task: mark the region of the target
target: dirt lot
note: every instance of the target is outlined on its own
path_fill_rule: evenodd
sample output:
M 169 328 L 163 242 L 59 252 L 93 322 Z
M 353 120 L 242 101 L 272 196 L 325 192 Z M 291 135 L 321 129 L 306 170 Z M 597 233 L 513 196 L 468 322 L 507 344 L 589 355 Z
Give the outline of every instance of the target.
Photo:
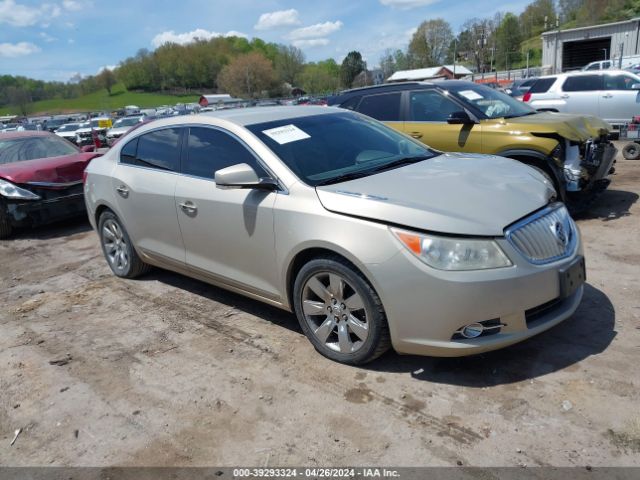
M 587 216 L 578 221 L 585 239 L 589 282 L 583 302 L 574 317 L 541 336 L 502 351 L 466 359 L 405 358 L 392 352 L 363 369 L 334 364 L 317 354 L 302 334 L 293 315 L 169 272 L 157 270 L 141 280 L 127 281 L 114 278 L 103 259 L 96 236 L 83 221 L 24 232 L 12 240 L 0 242 L 0 446 L 0 465 L 145 466 L 183 465 L 254 466 L 319 465 L 431 465 L 524 466 L 545 465 L 640 466 L 640 220 L 640 161 L 620 161 L 611 187 Z M 23 428 L 13 447 L 14 430 Z

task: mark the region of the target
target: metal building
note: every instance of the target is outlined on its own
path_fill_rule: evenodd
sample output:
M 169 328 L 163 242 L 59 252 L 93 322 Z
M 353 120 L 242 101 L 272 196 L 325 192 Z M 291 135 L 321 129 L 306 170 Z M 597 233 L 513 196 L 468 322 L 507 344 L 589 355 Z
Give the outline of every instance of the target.
M 622 56 L 639 55 L 640 16 L 629 20 L 606 24 L 564 30 L 560 29 L 542 33 L 543 52 L 542 61 L 544 70 L 549 73 L 579 69 L 590 62 L 602 60 L 616 59 Z

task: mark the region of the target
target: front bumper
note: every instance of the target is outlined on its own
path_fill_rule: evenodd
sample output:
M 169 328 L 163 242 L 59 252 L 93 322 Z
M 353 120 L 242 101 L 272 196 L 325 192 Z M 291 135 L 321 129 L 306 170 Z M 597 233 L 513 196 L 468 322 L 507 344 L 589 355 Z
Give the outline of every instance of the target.
M 60 190 L 56 190 L 29 188 L 33 192 L 39 194 L 43 199 L 32 201 L 16 200 L 9 200 L 5 202 L 6 213 L 13 227 L 30 227 L 47 224 L 58 221 L 83 215 L 86 215 L 86 210 L 82 188 L 82 184 L 78 184 L 68 189 Z
M 376 284 L 386 311 L 394 349 L 399 353 L 449 357 L 465 356 L 497 349 L 522 341 L 558 324 L 572 315 L 580 303 L 583 293 L 582 286 L 571 295 L 561 300 L 559 271 L 573 262 L 583 252 L 579 241 L 573 256 L 548 265 L 534 265 L 527 262 L 505 239 L 497 241 L 514 263 L 512 267 L 491 270 L 460 272 L 448 272 L 431 269 L 403 249 L 387 262 L 367 266 Z M 466 324 L 495 320 L 504 325 L 497 333 L 472 339 L 459 338 L 454 333 Z

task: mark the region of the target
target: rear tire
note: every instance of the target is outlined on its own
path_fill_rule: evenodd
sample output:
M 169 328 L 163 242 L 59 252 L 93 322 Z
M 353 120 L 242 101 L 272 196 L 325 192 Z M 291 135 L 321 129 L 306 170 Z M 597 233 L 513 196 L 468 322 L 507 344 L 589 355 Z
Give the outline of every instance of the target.
M 151 266 L 142 261 L 134 248 L 129 236 L 124 227 L 116 215 L 111 211 L 107 210 L 100 215 L 98 226 L 98 232 L 102 249 L 108 264 L 115 275 L 119 277 L 132 279 L 147 273 L 151 268 Z
M 625 145 L 622 151 L 623 157 L 628 160 L 636 160 L 640 159 L 640 144 L 633 142 Z
M 296 277 L 293 290 L 293 298 L 294 308 L 302 330 L 319 353 L 332 360 L 346 364 L 357 365 L 368 363 L 381 355 L 389 349 L 391 344 L 389 330 L 385 313 L 379 296 L 359 271 L 350 263 L 337 255 L 311 260 L 301 268 Z
M 0 239 L 5 239 L 9 237 L 13 232 L 13 227 L 10 222 L 7 214 L 3 205 L 0 203 Z

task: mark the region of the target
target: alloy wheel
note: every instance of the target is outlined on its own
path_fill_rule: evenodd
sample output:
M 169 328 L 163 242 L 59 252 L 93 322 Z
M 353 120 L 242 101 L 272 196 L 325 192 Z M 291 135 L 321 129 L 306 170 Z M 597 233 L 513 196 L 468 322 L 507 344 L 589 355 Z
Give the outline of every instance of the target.
M 126 270 L 129 264 L 129 248 L 125 237 L 121 228 L 115 220 L 107 219 L 104 223 L 102 229 L 102 239 L 107 259 L 113 269 L 122 272 Z
M 331 272 L 321 272 L 315 274 L 308 279 L 304 285 L 302 293 L 302 308 L 305 319 L 317 339 L 330 349 L 345 354 L 354 353 L 361 348 L 369 335 L 369 325 L 367 312 L 363 300 L 363 294 L 359 292 L 344 278 L 338 274 Z

